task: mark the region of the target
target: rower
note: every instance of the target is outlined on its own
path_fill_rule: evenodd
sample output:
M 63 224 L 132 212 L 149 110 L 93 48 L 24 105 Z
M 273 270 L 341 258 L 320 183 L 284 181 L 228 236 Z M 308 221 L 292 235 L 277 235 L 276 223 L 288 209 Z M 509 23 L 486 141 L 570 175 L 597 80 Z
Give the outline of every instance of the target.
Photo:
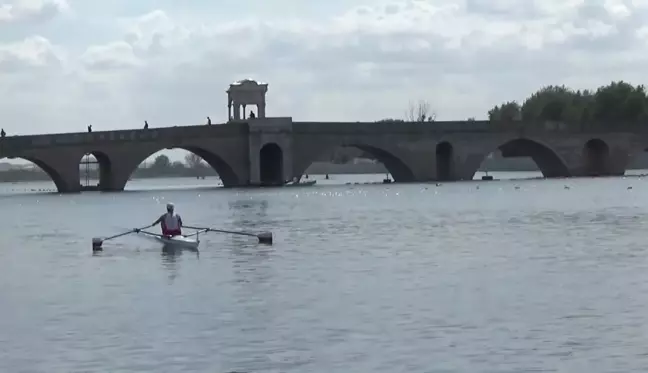
M 182 235 L 181 229 L 182 227 L 182 220 L 180 216 L 174 212 L 174 207 L 173 203 L 168 203 L 166 207 L 168 212 L 159 217 L 151 226 L 155 226 L 156 224 L 161 223 L 162 235 L 167 236 L 177 236 Z

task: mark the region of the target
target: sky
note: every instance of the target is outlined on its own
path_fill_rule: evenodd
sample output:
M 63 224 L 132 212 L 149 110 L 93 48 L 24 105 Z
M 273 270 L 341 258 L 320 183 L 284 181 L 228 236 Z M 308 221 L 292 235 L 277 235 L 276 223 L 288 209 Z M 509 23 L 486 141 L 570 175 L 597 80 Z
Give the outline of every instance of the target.
M 91 123 L 95 130 L 140 128 L 147 119 L 151 127 L 202 124 L 209 115 L 216 124 L 227 120 L 227 86 L 233 81 L 249 78 L 268 83 L 267 116 L 290 116 L 299 121 L 370 121 L 390 117 L 403 117 L 410 103 L 425 99 L 441 120 L 484 119 L 489 108 L 506 100 L 521 100 L 546 84 L 565 84 L 575 88 L 595 88 L 616 79 L 638 84 L 648 81 L 648 0 L 328 0 L 324 1 L 294 0 L 109 0 L 0 0 L 0 125 L 9 135 L 82 131 Z

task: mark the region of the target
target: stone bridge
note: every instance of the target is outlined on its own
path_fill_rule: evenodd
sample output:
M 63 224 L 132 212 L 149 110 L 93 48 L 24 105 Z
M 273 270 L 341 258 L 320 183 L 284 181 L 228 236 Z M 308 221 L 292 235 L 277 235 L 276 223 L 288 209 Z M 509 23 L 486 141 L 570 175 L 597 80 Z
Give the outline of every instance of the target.
M 300 178 L 310 164 L 338 147 L 352 146 L 371 154 L 385 165 L 396 182 L 417 182 L 471 180 L 485 158 L 498 148 L 504 157 L 532 157 L 545 177 L 603 176 L 623 175 L 629 162 L 648 147 L 648 131 L 638 130 L 641 126 L 603 124 L 585 126 L 577 131 L 571 130 L 561 123 L 493 123 L 486 121 L 466 121 L 412 123 L 408 122 L 294 122 L 290 117 L 268 118 L 243 120 L 235 119 L 224 124 L 82 133 L 71 133 L 5 137 L 0 140 L 0 157 L 23 158 L 36 164 L 52 178 L 59 192 L 77 192 L 82 190 L 80 179 L 80 162 L 85 155 L 93 154 L 99 165 L 99 191 L 122 191 L 131 175 L 144 160 L 162 149 L 181 148 L 197 154 L 217 171 L 225 187 L 251 186 L 280 184 L 295 177 Z

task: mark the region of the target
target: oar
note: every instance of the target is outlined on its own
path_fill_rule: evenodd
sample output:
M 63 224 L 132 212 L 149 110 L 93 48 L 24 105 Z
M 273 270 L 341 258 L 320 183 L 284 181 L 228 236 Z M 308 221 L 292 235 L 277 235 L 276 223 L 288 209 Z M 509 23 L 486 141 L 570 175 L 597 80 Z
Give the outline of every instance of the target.
M 223 233 L 255 237 L 258 239 L 259 243 L 272 245 L 273 241 L 273 236 L 271 232 L 252 233 L 248 232 L 238 231 L 232 231 L 212 228 L 206 227 L 202 227 L 184 226 L 185 228 L 192 229 L 209 231 Z
M 101 251 L 103 242 L 109 240 L 124 236 L 129 234 L 134 233 L 139 231 L 150 227 L 150 225 L 144 227 L 130 230 L 116 235 L 105 238 L 96 237 L 92 239 L 93 252 L 94 251 Z

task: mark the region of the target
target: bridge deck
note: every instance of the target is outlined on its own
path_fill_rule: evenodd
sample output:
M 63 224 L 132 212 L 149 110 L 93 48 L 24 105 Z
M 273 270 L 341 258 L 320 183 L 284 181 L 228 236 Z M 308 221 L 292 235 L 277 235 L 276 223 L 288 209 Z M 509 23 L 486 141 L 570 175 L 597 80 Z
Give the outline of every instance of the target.
M 46 134 L 42 135 L 8 136 L 0 140 L 0 145 L 3 150 L 17 150 L 25 148 L 37 148 L 89 144 L 101 144 L 119 142 L 132 142 L 155 141 L 182 138 L 201 138 L 207 136 L 221 137 L 247 135 L 249 131 L 248 126 L 237 123 L 228 123 L 219 125 L 194 125 L 190 126 L 123 130 L 65 133 Z
M 266 118 L 253 120 L 261 126 L 268 124 L 271 128 L 274 122 L 280 121 L 286 124 L 292 123 L 292 134 L 335 134 L 339 135 L 352 134 L 420 134 L 418 135 L 445 133 L 490 133 L 515 132 L 553 132 L 576 133 L 648 133 L 648 124 L 634 123 L 620 123 L 613 125 L 597 123 L 590 123 L 574 128 L 563 123 L 549 122 L 528 123 L 523 122 L 459 121 L 410 122 L 389 121 L 371 122 L 292 122 L 290 118 Z M 180 126 L 158 128 L 48 134 L 17 136 L 8 136 L 0 140 L 0 148 L 5 151 L 19 150 L 26 148 L 36 148 L 91 144 L 100 144 L 120 142 L 162 141 L 167 140 L 212 137 L 244 136 L 249 134 L 251 128 L 245 120 L 221 124 Z

